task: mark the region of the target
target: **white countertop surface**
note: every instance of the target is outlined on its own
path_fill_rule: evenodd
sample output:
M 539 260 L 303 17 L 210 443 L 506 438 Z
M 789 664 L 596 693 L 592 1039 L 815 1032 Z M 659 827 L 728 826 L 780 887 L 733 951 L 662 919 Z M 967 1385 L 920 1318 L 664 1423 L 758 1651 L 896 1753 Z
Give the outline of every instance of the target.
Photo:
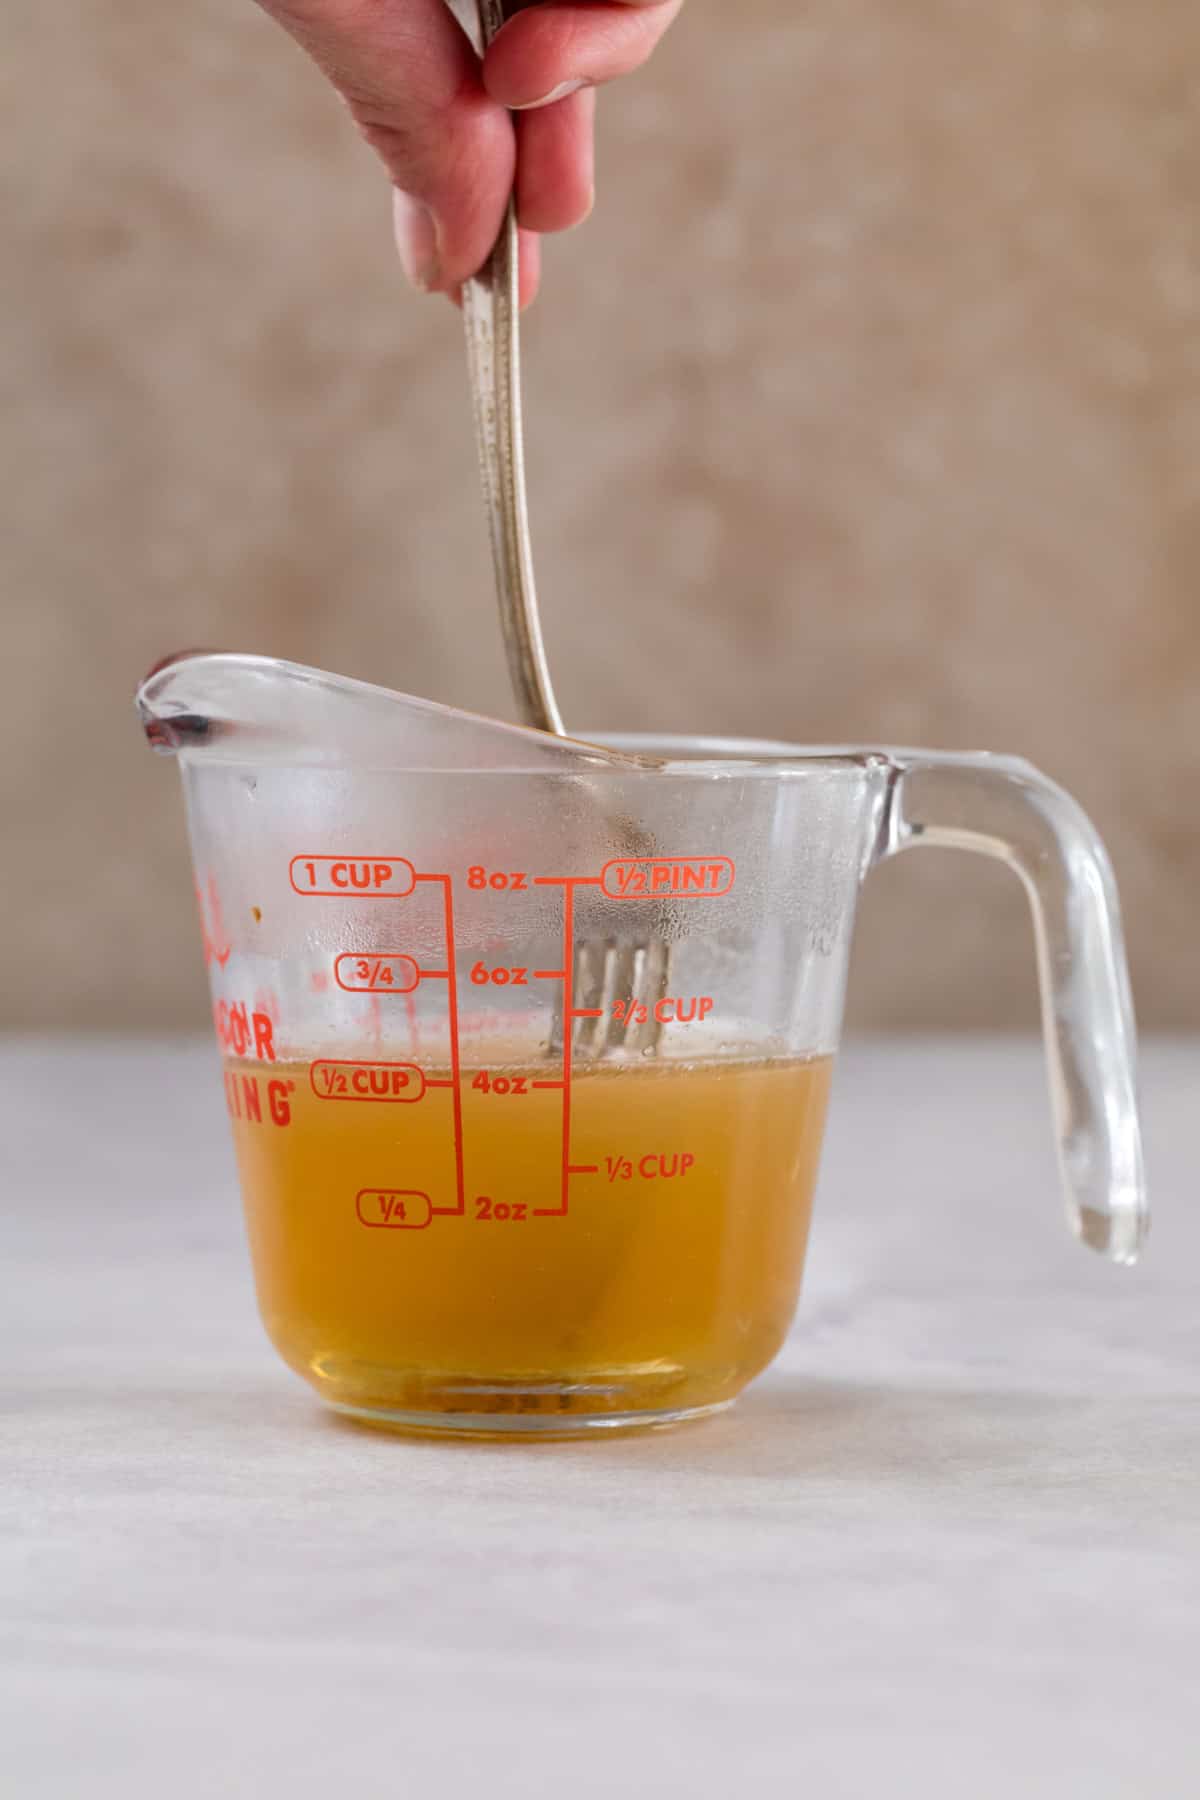
M 1142 1070 L 1156 1227 L 1142 1265 L 1118 1270 L 1073 1245 L 1062 1223 L 1039 1052 L 1032 1042 L 892 1042 L 850 1048 L 839 1070 L 804 1299 L 784 1356 L 730 1414 L 665 1435 L 530 1446 L 407 1442 L 340 1423 L 278 1362 L 258 1328 L 213 1052 L 206 1045 L 8 1044 L 0 1055 L 6 1249 L 0 1327 L 4 1398 L 0 1461 L 0 1792 L 20 1800 L 192 1800 L 192 1796 L 625 1797 L 807 1795 L 1171 1800 L 1200 1793 L 1200 1217 L 1197 1207 L 1200 1048 L 1194 1040 L 1149 1045 Z

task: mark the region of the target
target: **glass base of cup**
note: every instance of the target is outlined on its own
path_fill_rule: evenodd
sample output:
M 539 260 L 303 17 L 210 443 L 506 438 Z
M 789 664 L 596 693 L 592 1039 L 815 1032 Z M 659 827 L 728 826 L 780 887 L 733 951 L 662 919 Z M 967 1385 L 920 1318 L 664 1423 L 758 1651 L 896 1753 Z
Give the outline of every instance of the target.
M 303 1361 L 289 1359 L 329 1407 L 348 1419 L 398 1432 L 440 1437 L 511 1438 L 565 1438 L 659 1429 L 710 1415 L 728 1408 L 760 1366 L 695 1368 L 669 1358 L 576 1365 L 568 1370 L 506 1368 L 485 1373 L 452 1368 L 392 1366 L 327 1352 Z
M 558 1440 L 586 1438 L 601 1433 L 624 1434 L 665 1429 L 725 1412 L 735 1403 L 733 1397 L 714 1402 L 659 1410 L 616 1412 L 521 1412 L 413 1411 L 327 1400 L 335 1412 L 362 1425 L 406 1435 L 443 1438 Z

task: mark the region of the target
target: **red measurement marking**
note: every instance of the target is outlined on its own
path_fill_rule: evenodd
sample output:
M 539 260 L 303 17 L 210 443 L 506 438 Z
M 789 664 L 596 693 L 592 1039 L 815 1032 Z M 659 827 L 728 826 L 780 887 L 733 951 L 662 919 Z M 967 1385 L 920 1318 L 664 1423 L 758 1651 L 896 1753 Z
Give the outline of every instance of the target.
M 448 990 L 447 995 L 450 1050 L 456 1178 L 456 1205 L 452 1207 L 434 1207 L 434 1214 L 448 1216 L 464 1215 L 466 1210 L 461 1079 L 460 1040 L 452 884 L 452 877 L 443 873 L 423 873 L 415 877 L 416 881 L 440 884 L 443 889 Z
M 533 1081 L 530 1085 L 534 1089 L 559 1090 L 563 1088 L 564 1084 L 563 1080 L 548 1080 L 544 1081 Z
M 646 1003 L 631 999 L 618 999 L 613 1006 L 613 1016 L 616 1021 L 645 1024 L 651 1014 L 658 1023 L 704 1021 L 713 1010 L 714 1002 L 711 996 L 665 996 L 648 1008 Z
M 313 855 L 297 855 L 289 863 L 289 880 L 294 891 L 300 895 L 363 899 L 370 898 L 401 898 L 412 893 L 416 879 L 415 871 L 407 859 L 400 857 L 336 857 Z
M 510 1096 L 521 1097 L 526 1095 L 529 1089 L 528 1077 L 520 1074 L 509 1075 L 503 1074 L 494 1074 L 485 1068 L 475 1075 L 470 1084 L 472 1089 L 501 1098 Z
M 490 968 L 480 960 L 470 970 L 470 979 L 473 985 L 482 986 L 487 985 L 528 987 L 528 967 L 503 965 Z
M 576 885 L 600 885 L 601 880 L 599 876 L 590 877 L 576 876 L 565 876 L 563 877 L 534 877 L 534 885 L 561 885 L 569 887 Z
M 194 888 L 200 915 L 202 937 L 206 968 L 211 961 L 224 968 L 233 950 L 224 926 L 219 892 L 215 877 L 209 875 L 204 892 L 198 882 Z
M 685 898 L 718 897 L 729 892 L 734 883 L 735 865 L 730 858 L 718 856 L 703 858 L 657 857 L 612 859 L 601 870 L 600 882 L 604 894 L 611 899 L 623 900 L 668 895 Z
M 692 1152 L 648 1152 L 639 1158 L 608 1154 L 603 1161 L 608 1183 L 631 1180 L 635 1175 L 644 1180 L 685 1178 L 697 1160 Z
M 476 1197 L 476 1219 L 480 1221 L 507 1222 L 524 1222 L 527 1215 L 527 1202 L 512 1202 L 496 1201 L 490 1195 Z
M 412 956 L 391 952 L 364 954 L 348 952 L 336 956 L 333 967 L 335 982 L 344 991 L 405 995 L 415 989 L 423 976 Z
M 470 889 L 477 891 L 489 888 L 498 891 L 525 891 L 528 879 L 526 872 L 489 871 L 481 865 L 473 865 L 467 871 L 467 884 Z
M 572 1033 L 568 1022 L 576 1015 L 573 1006 L 574 908 L 574 883 L 568 879 L 564 884 L 563 909 L 563 1017 L 568 1023 L 563 1032 L 562 1099 L 561 1192 L 559 1207 L 554 1208 L 534 1208 L 535 1216 L 565 1216 L 568 1210 L 570 1167 L 569 1157 L 573 1055 Z M 551 885 L 550 879 L 542 878 L 542 884 Z
M 360 1223 L 370 1229 L 387 1229 L 422 1230 L 430 1224 L 434 1209 L 427 1193 L 415 1190 L 395 1190 L 363 1189 L 355 1196 L 355 1211 Z
M 569 1009 L 569 1018 L 598 1018 L 603 1016 L 603 1009 L 599 1008 L 592 1009 Z
M 532 972 L 535 979 L 562 979 L 565 975 L 565 970 L 559 969 L 557 970 L 535 970 Z
M 572 1175 L 581 1174 L 594 1174 L 598 1172 L 599 1165 L 570 1165 L 567 1172 Z
M 571 1086 L 573 1071 L 573 1035 L 568 1026 L 563 1033 L 563 1079 L 561 1211 L 566 1214 L 568 1206 L 570 1164 L 569 1159 L 571 1108 Z M 569 1021 L 573 1014 L 574 906 L 574 887 L 570 884 L 564 888 L 563 915 L 563 1008 L 564 1018 Z
M 454 1084 L 452 1080 L 448 1079 L 426 1079 L 426 1087 L 430 1089 L 447 1089 L 452 1088 Z
M 310 1085 L 318 1099 L 365 1103 L 412 1103 L 421 1099 L 426 1087 L 424 1072 L 414 1063 L 319 1059 L 312 1062 L 309 1068 Z

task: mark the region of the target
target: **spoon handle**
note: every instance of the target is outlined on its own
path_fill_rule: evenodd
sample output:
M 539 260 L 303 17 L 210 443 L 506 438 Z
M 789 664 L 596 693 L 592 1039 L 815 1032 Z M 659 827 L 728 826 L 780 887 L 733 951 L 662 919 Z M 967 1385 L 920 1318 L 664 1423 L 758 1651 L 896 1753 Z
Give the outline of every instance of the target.
M 495 582 L 511 682 L 523 723 L 558 735 L 565 732 L 551 683 L 539 618 L 526 499 L 520 378 L 518 238 L 515 201 L 510 197 L 499 238 L 482 270 L 463 284 L 462 302 L 483 494 L 489 525 Z M 506 19 L 502 0 L 477 0 L 479 29 L 484 48 Z

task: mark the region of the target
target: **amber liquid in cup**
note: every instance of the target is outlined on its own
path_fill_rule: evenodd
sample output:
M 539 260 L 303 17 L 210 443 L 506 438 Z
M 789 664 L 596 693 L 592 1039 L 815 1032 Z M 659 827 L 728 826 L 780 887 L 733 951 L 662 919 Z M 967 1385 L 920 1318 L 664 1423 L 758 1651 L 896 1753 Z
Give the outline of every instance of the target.
M 798 1298 L 831 1071 L 831 1058 L 604 1067 L 575 1072 L 570 1093 L 570 1174 L 563 1182 L 563 1092 L 551 1066 L 461 1071 L 462 1211 L 459 1207 L 453 1084 L 448 1070 L 386 1075 L 370 1064 L 226 1064 L 226 1083 L 261 1311 L 279 1353 L 333 1405 L 412 1429 L 541 1431 L 669 1417 L 726 1403 L 772 1359 L 786 1334 Z

